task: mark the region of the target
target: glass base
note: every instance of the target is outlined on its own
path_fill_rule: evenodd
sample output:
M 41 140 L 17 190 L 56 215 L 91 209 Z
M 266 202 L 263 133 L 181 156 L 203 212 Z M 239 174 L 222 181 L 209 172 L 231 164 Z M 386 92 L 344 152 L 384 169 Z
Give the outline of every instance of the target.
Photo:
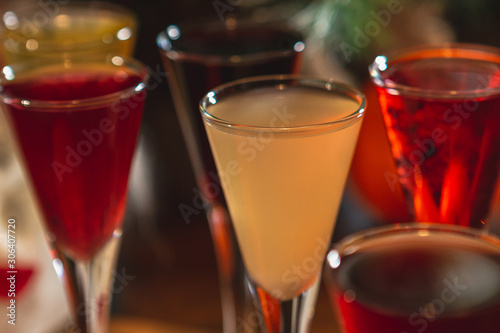
M 57 258 L 52 259 L 54 266 L 59 266 L 62 261 L 63 272 L 58 274 L 60 278 L 65 286 L 73 314 L 72 322 L 66 323 L 63 332 L 94 333 L 105 333 L 108 329 L 109 314 L 113 289 L 112 286 L 112 280 L 115 275 L 115 268 L 121 242 L 121 230 L 116 230 L 111 238 L 99 252 L 91 260 L 78 260 L 68 256 L 56 246 Z
M 260 313 L 252 313 L 248 314 L 246 323 L 250 325 L 253 330 L 259 326 L 261 332 L 274 333 L 308 333 L 314 316 L 316 301 L 320 285 L 320 277 L 318 276 L 313 284 L 306 290 L 299 295 L 290 300 L 282 301 L 275 298 L 266 292 L 249 280 L 249 287 L 258 305 L 257 310 Z

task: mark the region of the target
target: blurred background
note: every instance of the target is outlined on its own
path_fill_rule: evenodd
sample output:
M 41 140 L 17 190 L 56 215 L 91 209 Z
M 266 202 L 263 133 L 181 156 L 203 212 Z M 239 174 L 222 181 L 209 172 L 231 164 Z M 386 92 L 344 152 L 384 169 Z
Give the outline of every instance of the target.
M 306 51 L 302 68 L 303 73 L 348 82 L 363 90 L 367 96 L 368 110 L 365 117 L 335 233 L 334 241 L 354 231 L 380 224 L 407 221 L 408 215 L 399 185 L 391 177 L 395 171 L 375 93 L 368 81 L 367 67 L 379 53 L 398 48 L 426 43 L 467 42 L 500 46 L 499 27 L 500 2 L 493 0 L 475 2 L 467 0 L 330 0 L 321 1 L 249 0 L 210 0 L 158 1 L 118 0 L 112 1 L 133 10 L 139 18 L 139 24 L 134 56 L 147 65 L 158 85 L 148 92 L 139 146 L 131 177 L 128 211 L 124 225 L 123 243 L 113 286 L 112 332 L 152 331 L 220 332 L 222 324 L 216 265 L 206 218 L 202 210 L 185 220 L 178 207 L 183 204 L 195 206 L 198 201 L 195 181 L 171 98 L 155 39 L 158 33 L 170 25 L 188 21 L 221 20 L 231 16 L 259 21 L 286 21 L 306 35 Z M 42 236 L 38 217 L 34 212 L 29 192 L 15 158 L 0 153 L 0 190 L 1 236 L 5 234 L 4 224 L 9 217 L 15 216 L 21 229 L 17 246 L 27 261 L 35 261 L 37 267 L 27 282 L 20 319 L 32 322 L 29 332 L 53 332 L 68 321 L 63 294 Z M 336 327 L 327 297 L 322 289 L 312 330 L 316 332 L 332 332 Z M 491 221 L 496 225 L 500 198 L 497 194 Z M 2 12 L 14 5 L 19 6 L 20 1 L 1 1 Z M 2 321 L 0 328 L 2 332 L 23 332 L 7 326 Z M 23 1 L 50 6 L 51 0 Z M 63 6 L 66 1 L 51 1 Z M 3 139 L 0 146 L 10 144 Z M 7 246 L 1 242 L 2 252 Z M 0 298 L 1 309 L 5 300 Z M 2 122 L 1 131 L 6 130 Z

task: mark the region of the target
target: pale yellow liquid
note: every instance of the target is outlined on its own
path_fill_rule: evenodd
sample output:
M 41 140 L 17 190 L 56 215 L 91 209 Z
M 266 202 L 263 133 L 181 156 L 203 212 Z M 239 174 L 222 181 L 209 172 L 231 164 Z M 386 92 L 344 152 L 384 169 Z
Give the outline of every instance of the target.
M 251 277 L 259 286 L 278 299 L 287 300 L 301 293 L 318 278 L 333 229 L 344 186 L 361 123 L 360 119 L 350 126 L 326 131 L 281 134 L 274 132 L 255 132 L 227 130 L 206 123 L 206 128 L 227 201 L 246 268 Z M 228 97 L 209 108 L 208 112 L 216 117 L 247 125 L 285 127 L 317 124 L 353 113 L 358 107 L 357 102 L 329 93 L 309 89 L 294 88 L 281 91 L 266 89 Z M 289 116 L 287 124 L 277 114 L 283 115 L 283 109 Z
M 103 8 L 79 5 L 71 6 L 71 4 L 54 7 L 54 15 L 50 12 L 45 12 L 36 7 L 39 12 L 21 11 L 16 15 L 17 19 L 4 20 L 4 27 L 2 27 L 2 35 L 3 63 L 9 64 L 42 57 L 80 56 L 84 57 L 97 54 L 109 54 L 131 56 L 134 47 L 137 27 L 136 19 L 133 14 L 126 11 L 121 11 L 116 8 Z

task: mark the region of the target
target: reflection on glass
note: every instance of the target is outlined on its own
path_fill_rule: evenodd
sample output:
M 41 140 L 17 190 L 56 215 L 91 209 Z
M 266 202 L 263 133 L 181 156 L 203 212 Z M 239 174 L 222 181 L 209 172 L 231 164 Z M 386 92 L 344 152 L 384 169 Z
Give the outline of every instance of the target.
M 432 221 L 481 228 L 486 224 L 500 166 L 500 113 L 496 111 L 500 108 L 500 49 L 473 45 L 452 44 L 415 48 L 377 57 L 370 68 L 372 79 L 377 86 L 378 95 L 394 157 L 397 165 L 398 174 L 385 173 L 388 183 L 401 182 L 409 205 L 417 221 Z
M 248 321 L 244 313 L 254 306 L 249 300 L 247 288 L 243 281 L 243 273 L 238 246 L 234 242 L 234 232 L 229 219 L 225 201 L 198 107 L 199 101 L 205 93 L 215 86 L 236 79 L 254 75 L 296 73 L 299 69 L 301 54 L 304 46 L 301 35 L 295 31 L 281 25 L 243 22 L 231 18 L 223 22 L 216 22 L 188 25 L 171 25 L 158 35 L 157 41 L 168 76 L 169 86 L 195 175 L 198 187 L 202 195 L 211 231 L 218 264 L 221 289 L 224 331 L 228 333 L 242 330 L 241 323 Z M 181 205 L 180 209 L 185 221 L 189 223 L 191 218 L 199 214 L 199 210 L 188 205 Z
M 314 308 L 322 265 L 334 226 L 338 209 L 358 135 L 364 108 L 364 97 L 355 90 L 339 83 L 289 76 L 265 76 L 239 80 L 215 88 L 205 96 L 200 105 L 207 133 L 214 156 L 245 267 L 255 296 L 259 300 L 269 332 L 307 332 Z
M 39 3 L 28 7 L 19 6 L 9 10 L 4 13 L 2 22 L 3 26 L 0 36 L 2 43 L 3 63 L 19 62 L 33 58 L 48 57 L 61 57 L 69 54 L 87 56 L 97 53 L 105 53 L 131 55 L 134 47 L 137 25 L 135 14 L 121 6 L 108 3 L 95 1 L 83 2 L 74 1 L 61 3 L 56 1 Z
M 107 323 L 109 300 L 109 284 L 117 253 L 121 225 L 125 207 L 128 176 L 140 123 L 145 92 L 144 85 L 146 70 L 139 62 L 125 59 L 119 67 L 103 56 L 61 61 L 55 60 L 14 64 L 9 67 L 14 75 L 0 78 L 2 93 L 0 98 L 17 140 L 24 164 L 30 177 L 44 220 L 48 238 L 64 265 L 65 277 L 69 283 L 69 295 L 72 299 L 75 318 L 81 332 L 105 332 Z
M 492 333 L 500 331 L 500 324 L 497 319 L 500 313 L 500 239 L 464 227 L 419 223 L 386 227 L 360 232 L 341 241 L 328 253 L 324 275 L 332 303 L 345 333 L 425 332 L 433 333 L 452 332 L 477 332 Z

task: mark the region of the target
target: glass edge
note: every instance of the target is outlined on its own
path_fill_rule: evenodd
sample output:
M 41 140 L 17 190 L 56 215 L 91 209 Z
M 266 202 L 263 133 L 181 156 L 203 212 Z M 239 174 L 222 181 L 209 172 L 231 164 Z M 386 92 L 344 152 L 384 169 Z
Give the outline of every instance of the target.
M 101 1 L 71 1 L 65 4 L 58 4 L 64 8 L 72 7 L 73 10 L 81 7 L 89 9 L 96 5 L 102 6 L 103 9 L 112 11 L 114 15 L 118 15 L 121 17 L 127 18 L 127 21 L 132 24 L 132 28 L 135 33 L 129 38 L 136 38 L 139 21 L 137 14 L 131 9 L 121 4 Z M 5 7 L 2 12 L 2 15 L 9 11 L 20 13 L 20 14 L 33 13 L 32 10 L 40 9 L 40 5 L 37 3 L 33 3 L 26 6 L 13 5 L 10 7 Z M 83 44 L 77 42 L 73 43 L 66 43 L 65 48 L 68 50 L 73 50 L 72 47 L 76 45 L 79 47 L 91 47 L 95 45 L 101 45 L 103 44 L 102 40 L 96 40 L 94 41 L 90 41 Z M 18 33 L 16 33 L 17 29 L 13 30 L 6 28 L 3 23 L 3 17 L 1 17 L 2 23 L 0 26 L 0 31 L 8 32 L 16 36 L 17 40 L 24 42 L 28 41 L 29 39 Z M 39 49 L 48 50 L 61 48 L 59 44 L 44 43 L 44 45 L 39 45 Z M 120 31 L 123 27 L 115 29 L 115 32 Z M 98 10 L 100 7 L 96 7 Z M 3 39 L 6 36 L 2 36 Z
M 489 233 L 485 230 L 456 225 L 451 225 L 434 222 L 410 222 L 408 223 L 397 223 L 389 225 L 378 226 L 356 232 L 345 237 L 332 245 L 328 252 L 333 251 L 337 251 L 342 258 L 347 252 L 351 253 L 357 251 L 356 246 L 368 240 L 374 239 L 381 236 L 386 236 L 396 234 L 422 231 L 437 232 L 446 232 L 469 237 L 472 237 L 478 241 L 488 243 L 489 245 L 497 247 L 500 253 L 500 239 L 495 235 Z
M 168 59 L 174 61 L 179 61 L 179 60 L 196 62 L 200 63 L 221 64 L 237 66 L 241 64 L 248 65 L 249 63 L 262 61 L 263 58 L 268 59 L 273 59 L 285 56 L 291 57 L 296 54 L 302 54 L 305 49 L 298 51 L 295 50 L 293 46 L 279 50 L 265 51 L 249 54 L 218 55 L 216 54 L 204 54 L 192 52 L 188 52 L 172 48 L 167 50 L 164 46 L 164 41 L 168 41 L 168 45 L 172 46 L 172 43 L 166 31 L 169 25 L 158 33 L 155 40 L 158 47 L 164 56 Z M 307 47 L 304 36 L 299 32 L 283 24 L 269 24 L 265 23 L 271 27 L 287 29 L 292 32 L 297 34 L 300 40 L 299 41 L 304 43 L 304 46 Z M 187 28 L 198 28 L 202 25 L 193 25 L 193 26 Z M 249 24 L 251 23 L 246 21 L 242 24 Z
M 93 107 L 108 104 L 118 98 L 125 98 L 134 94 L 139 93 L 147 89 L 147 82 L 149 78 L 149 74 L 144 64 L 137 59 L 119 56 L 125 60 L 123 64 L 115 67 L 126 67 L 136 69 L 141 81 L 134 85 L 116 92 L 115 92 L 101 96 L 76 100 L 63 100 L 59 101 L 49 100 L 39 100 L 35 99 L 29 100 L 6 94 L 2 90 L 4 76 L 0 73 L 0 102 L 10 105 L 18 105 L 24 108 L 51 109 Z M 20 66 L 30 62 L 21 62 L 21 63 L 9 65 L 7 66 Z M 30 104 L 27 106 L 22 102 L 28 100 Z
M 368 67 L 368 71 L 373 83 L 379 87 L 385 89 L 393 89 L 406 96 L 420 96 L 429 98 L 442 99 L 473 98 L 488 96 L 494 94 L 500 94 L 500 87 L 492 89 L 469 90 L 458 93 L 450 94 L 449 91 L 440 92 L 436 92 L 428 89 L 416 88 L 396 83 L 390 86 L 385 84 L 377 64 L 374 60 Z M 426 44 L 410 47 L 403 48 L 379 54 L 374 58 L 376 59 L 381 56 L 386 58 L 388 62 L 410 53 L 426 50 L 451 49 L 463 49 L 488 53 L 495 54 L 500 58 L 500 48 L 493 46 L 469 43 L 444 43 L 440 44 Z
M 258 131 L 291 132 L 312 131 L 319 128 L 331 126 L 346 123 L 350 121 L 355 122 L 359 121 L 365 113 L 366 105 L 366 99 L 364 94 L 356 88 L 345 83 L 337 81 L 308 76 L 304 76 L 299 74 L 284 74 L 282 75 L 272 75 L 258 76 L 236 80 L 215 87 L 202 97 L 199 103 L 199 109 L 203 118 L 208 122 L 224 128 L 232 128 L 236 127 L 240 130 L 244 129 L 252 131 Z M 292 80 L 307 82 L 315 82 L 316 84 L 331 85 L 336 91 L 340 91 L 346 95 L 349 91 L 349 96 L 357 102 L 358 106 L 355 111 L 348 115 L 333 121 L 317 124 L 296 126 L 284 127 L 253 126 L 241 124 L 235 124 L 216 117 L 210 114 L 207 110 L 209 96 L 207 95 L 212 93 L 216 94 L 221 91 L 250 83 L 280 81 L 294 81 Z M 335 91 L 333 90 L 325 89 L 325 91 Z M 311 85 L 307 85 L 311 87 L 318 87 Z

